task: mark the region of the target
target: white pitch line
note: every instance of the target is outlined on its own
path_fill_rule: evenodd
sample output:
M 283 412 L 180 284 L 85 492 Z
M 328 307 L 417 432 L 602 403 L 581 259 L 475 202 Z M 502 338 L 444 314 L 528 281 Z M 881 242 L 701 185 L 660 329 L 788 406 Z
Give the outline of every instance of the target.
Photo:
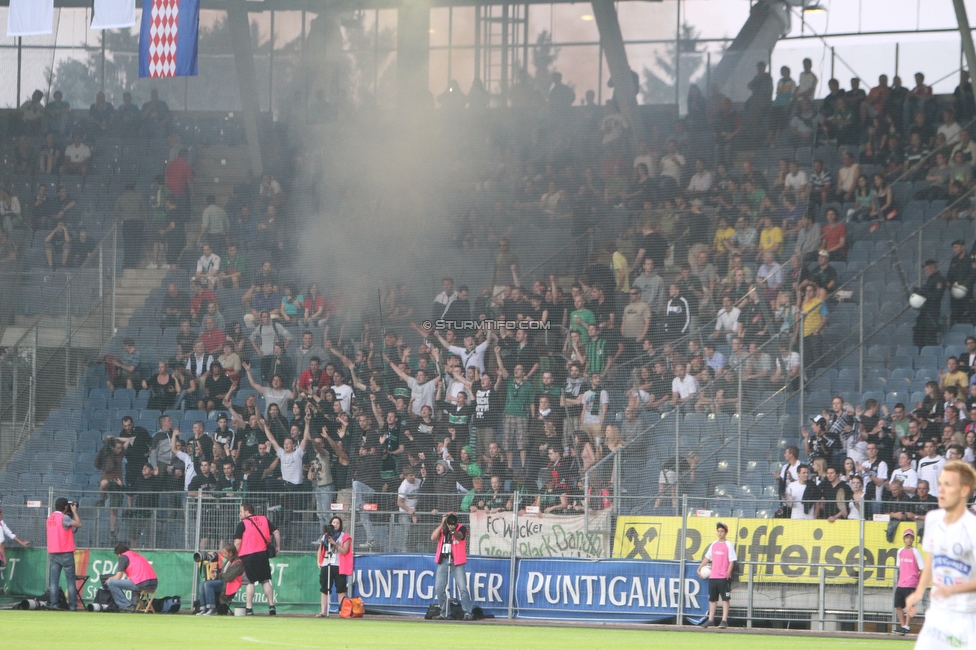
M 241 640 L 245 642 L 293 648 L 318 648 L 322 646 L 316 646 L 298 645 L 294 644 L 263 640 L 251 637 L 241 637 Z

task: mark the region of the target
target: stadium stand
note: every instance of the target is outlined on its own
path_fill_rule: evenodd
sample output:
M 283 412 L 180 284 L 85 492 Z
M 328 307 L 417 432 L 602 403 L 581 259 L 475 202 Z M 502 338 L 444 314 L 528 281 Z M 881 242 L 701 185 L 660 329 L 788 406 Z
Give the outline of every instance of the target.
M 191 179 L 215 147 L 239 145 L 243 130 L 231 116 L 179 115 L 167 137 L 97 135 L 79 113 L 66 131 L 77 139 L 21 134 L 11 114 L 1 152 L 4 217 L 0 272 L 22 277 L 22 299 L 2 306 L 8 322 L 34 313 L 117 222 L 122 242 L 119 269 L 159 271 L 144 301 L 32 434 L 0 469 L 0 491 L 54 488 L 88 493 L 89 504 L 114 512 L 136 485 L 157 490 L 240 490 L 250 462 L 265 476 L 247 487 L 283 507 L 282 524 L 316 526 L 313 486 L 322 471 L 307 453 L 297 484 L 286 486 L 247 417 L 264 416 L 276 441 L 300 440 L 307 406 L 313 411 L 313 432 L 328 430 L 353 462 L 346 468 L 335 451 L 329 460 L 337 491 L 361 481 L 395 504 L 399 472 L 410 462 L 433 472 L 432 458 L 443 458 L 462 478 L 461 462 L 534 494 L 553 488 L 567 496 L 560 507 L 608 507 L 594 496 L 609 491 L 635 512 L 672 514 L 680 494 L 713 499 L 713 508 L 739 516 L 772 516 L 783 504 L 782 457 L 794 445 L 805 462 L 824 457 L 853 480 L 873 439 L 889 468 L 897 465 L 900 448 L 921 454 L 908 422 L 939 443 L 937 452 L 974 459 L 976 432 L 969 417 L 970 378 L 976 371 L 972 263 L 972 167 L 976 146 L 959 133 L 953 97 L 938 97 L 911 131 L 902 126 L 903 96 L 874 113 L 830 98 L 791 106 L 777 140 L 744 129 L 755 109 L 708 97 L 707 110 L 674 123 L 649 110 L 645 117 L 652 141 L 632 152 L 612 106 L 553 113 L 539 96 L 528 113 L 432 117 L 441 137 L 457 125 L 465 135 L 449 149 L 458 173 L 448 178 L 451 198 L 436 210 L 451 219 L 431 250 L 393 250 L 392 259 L 432 259 L 422 272 L 381 279 L 381 290 L 331 278 L 328 261 L 305 264 L 303 240 L 317 230 L 401 208 L 331 168 L 316 177 L 311 134 L 338 138 L 329 126 L 279 122 L 271 133 L 282 152 L 272 172 L 203 194 Z M 184 487 L 187 471 L 168 449 L 170 427 L 188 444 L 198 421 L 203 429 L 187 451 L 200 477 L 200 461 L 232 459 L 234 474 L 222 484 L 219 471 Z M 465 323 L 494 317 L 534 324 L 520 333 L 474 329 L 476 345 L 490 338 L 483 357 L 464 350 Z M 458 393 L 467 391 L 478 436 L 462 462 L 467 435 L 448 432 Z M 137 453 L 115 448 L 125 418 L 142 431 Z M 527 375 L 531 401 L 522 404 L 507 380 L 519 364 Z M 375 466 L 358 458 L 360 445 L 386 446 L 390 460 Z M 386 255 L 361 234 L 348 242 L 360 260 Z M 387 411 L 397 413 L 401 449 L 381 436 Z M 114 517 L 89 534 L 104 542 L 119 535 Z M 457 332 L 411 327 L 432 319 L 458 322 Z M 85 164 L 45 167 L 46 157 L 64 158 L 66 147 Z M 438 443 L 419 416 L 422 403 L 431 403 Z M 414 379 L 422 370 L 442 388 L 435 396 Z M 143 461 L 158 469 L 152 483 L 138 482 Z M 929 299 L 920 311 L 907 305 L 913 290 Z M 501 400 L 477 389 L 483 371 Z M 236 434 L 217 441 L 224 413 Z M 304 375 L 312 355 L 327 375 Z M 820 438 L 810 422 L 818 414 L 827 418 Z M 956 282 L 968 290 L 959 300 L 945 290 Z M 971 132 L 973 116 L 961 112 L 962 133 Z

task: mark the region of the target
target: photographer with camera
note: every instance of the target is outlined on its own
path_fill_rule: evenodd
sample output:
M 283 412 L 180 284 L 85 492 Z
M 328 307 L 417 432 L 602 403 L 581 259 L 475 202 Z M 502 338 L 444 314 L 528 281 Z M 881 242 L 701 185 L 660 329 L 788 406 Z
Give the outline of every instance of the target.
M 74 558 L 75 544 L 74 534 L 82 525 L 77 502 L 69 502 L 65 497 L 56 499 L 54 511 L 46 520 L 46 534 L 49 563 L 49 608 L 58 609 L 60 576 L 63 569 L 67 583 L 68 599 L 68 606 L 71 611 L 77 611 L 78 597 L 75 576 L 75 562 Z
M 436 575 L 435 590 L 440 608 L 440 617 L 445 620 L 450 619 L 450 601 L 448 595 L 449 576 L 453 575 L 456 588 L 459 592 L 465 620 L 473 620 L 470 594 L 467 586 L 466 569 L 466 528 L 458 522 L 457 515 L 452 512 L 444 515 L 440 525 L 431 533 L 431 540 L 438 542 L 435 560 L 438 566 Z
M 158 584 L 157 577 L 152 566 L 144 556 L 131 550 L 124 543 L 119 543 L 114 547 L 114 552 L 118 558 L 116 573 L 109 577 L 103 577 L 102 582 L 111 593 L 115 604 L 121 613 L 134 612 L 136 604 L 132 602 L 125 596 L 124 591 L 155 591 Z
M 261 584 L 269 606 L 269 615 L 276 615 L 273 590 L 271 582 L 271 568 L 270 564 L 271 550 L 281 548 L 281 532 L 264 516 L 255 514 L 254 505 L 245 502 L 240 505 L 240 522 L 236 527 L 234 544 L 243 563 L 248 580 L 246 587 L 246 616 L 253 616 L 252 606 L 255 584 Z M 274 547 L 270 547 L 270 540 L 273 534 L 275 541 Z
M 330 595 L 334 584 L 337 596 L 337 602 L 341 604 L 346 595 L 347 589 L 347 580 L 353 575 L 353 567 L 354 555 L 352 551 L 352 541 L 351 536 L 344 532 L 341 517 L 333 516 L 328 524 L 323 528 L 323 535 L 319 540 L 318 563 L 320 572 L 321 611 L 314 617 L 321 618 L 327 616 Z
M 209 616 L 217 614 L 218 605 L 225 605 L 231 602 L 242 584 L 245 571 L 244 563 L 238 555 L 238 551 L 234 544 L 229 543 L 223 546 L 224 560 L 222 571 L 220 565 L 220 557 L 215 553 L 198 554 L 194 556 L 197 561 L 208 563 L 208 580 L 204 582 L 200 590 L 201 598 L 201 611 L 196 615 Z

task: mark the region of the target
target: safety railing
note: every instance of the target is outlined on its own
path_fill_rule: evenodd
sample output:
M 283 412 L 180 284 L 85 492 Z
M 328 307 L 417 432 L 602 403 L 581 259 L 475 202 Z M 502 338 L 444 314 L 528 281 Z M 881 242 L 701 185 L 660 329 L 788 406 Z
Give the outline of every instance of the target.
M 21 303 L 30 306 L 34 316 L 27 325 L 11 324 L 4 332 L 4 346 L 0 359 L 0 467 L 51 409 L 56 407 L 68 388 L 74 385 L 86 366 L 96 361 L 102 348 L 110 341 L 116 330 L 116 287 L 119 264 L 118 228 L 114 227 L 93 248 L 91 254 L 65 276 L 60 272 L 45 275 L 27 274 Z
M 872 520 L 827 516 L 838 503 L 818 499 L 809 510 L 814 519 L 783 518 L 777 511 L 784 503 L 778 496 L 690 498 L 684 494 L 676 508 L 650 497 L 616 496 L 619 514 L 612 516 L 613 502 L 602 495 L 585 496 L 577 484 L 566 494 L 541 491 L 531 485 L 525 494 L 508 486 L 467 492 L 434 493 L 422 489 L 417 492 L 375 492 L 360 484 L 337 493 L 312 491 L 253 493 L 160 492 L 125 494 L 74 493 L 66 496 L 80 500 L 79 514 L 83 524 L 76 536 L 78 548 L 110 548 L 120 541 L 140 550 L 213 551 L 234 538 L 242 501 L 250 503 L 280 531 L 284 556 L 314 553 L 325 524 L 339 516 L 359 555 L 411 553 L 433 554 L 437 548 L 430 535 L 450 511 L 468 528 L 468 554 L 508 562 L 512 584 L 518 561 L 552 558 L 613 562 L 613 580 L 604 585 L 589 575 L 553 577 L 552 585 L 530 576 L 523 590 L 538 597 L 516 604 L 510 589 L 509 612 L 527 616 L 543 614 L 549 603 L 568 600 L 591 605 L 599 589 L 605 599 L 677 606 L 676 622 L 695 622 L 708 598 L 694 576 L 721 522 L 738 555 L 732 578 L 731 618 L 750 626 L 787 625 L 815 630 L 864 631 L 891 625 L 893 618 L 893 591 L 899 580 L 899 551 L 924 533 L 919 524 L 932 500 L 917 499 L 880 502 L 850 495 L 848 514 L 877 512 Z M 52 490 L 38 499 L 27 493 L 8 494 L 2 502 L 5 522 L 21 540 L 44 546 L 44 522 L 57 495 Z M 103 534 L 112 509 L 117 510 L 119 528 L 113 538 Z M 684 580 L 664 578 L 677 570 Z

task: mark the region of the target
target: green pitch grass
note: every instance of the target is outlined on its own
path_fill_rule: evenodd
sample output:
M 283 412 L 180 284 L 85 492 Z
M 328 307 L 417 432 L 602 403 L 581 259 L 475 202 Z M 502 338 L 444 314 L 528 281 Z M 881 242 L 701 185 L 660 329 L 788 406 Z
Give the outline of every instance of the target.
M 792 650 L 823 650 L 827 648 L 870 650 L 895 647 L 907 649 L 909 645 L 895 637 L 884 639 L 839 639 L 819 637 L 788 637 L 717 631 L 679 632 L 650 628 L 643 630 L 546 626 L 525 626 L 490 623 L 433 622 L 421 620 L 395 621 L 362 619 L 354 620 L 255 616 L 246 618 L 50 612 L 0 611 L 0 636 L 3 648 L 37 648 L 50 646 L 62 650 L 73 648 L 133 648 L 138 650 L 203 648 L 207 650 L 281 648 L 417 649 L 436 647 L 453 649 L 492 650 L 496 648 L 516 650 L 535 648 L 547 650 L 566 648 L 606 649 L 665 647 L 669 650 L 722 650 L 747 644 L 751 650 L 781 650 L 785 644 Z

